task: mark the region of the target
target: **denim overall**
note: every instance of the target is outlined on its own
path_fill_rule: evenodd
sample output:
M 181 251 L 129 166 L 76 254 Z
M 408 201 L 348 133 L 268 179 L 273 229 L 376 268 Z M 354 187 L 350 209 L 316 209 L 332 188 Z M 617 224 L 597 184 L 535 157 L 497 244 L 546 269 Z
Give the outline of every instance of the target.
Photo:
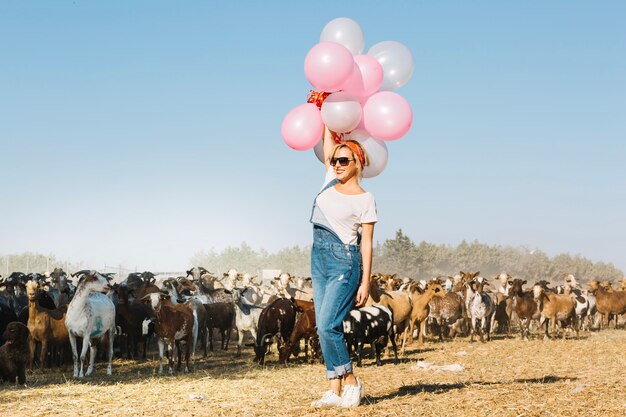
M 311 268 L 317 331 L 329 379 L 342 377 L 345 373 L 351 373 L 353 368 L 343 333 L 343 320 L 354 306 L 356 293 L 358 288 L 362 272 L 362 261 L 360 249 L 360 245 L 344 244 L 330 226 L 322 214 L 315 207 L 315 201 L 310 222 L 314 224 L 314 237 L 311 255 Z M 339 181 L 335 179 L 322 189 L 318 195 L 334 185 Z

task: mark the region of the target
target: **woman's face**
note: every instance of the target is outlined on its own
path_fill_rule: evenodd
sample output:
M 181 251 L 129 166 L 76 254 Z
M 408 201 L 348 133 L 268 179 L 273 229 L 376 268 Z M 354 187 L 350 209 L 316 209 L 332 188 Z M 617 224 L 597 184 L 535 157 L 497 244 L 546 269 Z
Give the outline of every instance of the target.
M 335 153 L 334 158 L 348 158 L 349 162 L 347 166 L 341 166 L 337 161 L 333 167 L 336 177 L 339 181 L 344 182 L 357 175 L 357 171 L 356 162 L 353 153 L 350 149 L 346 147 L 342 147 Z

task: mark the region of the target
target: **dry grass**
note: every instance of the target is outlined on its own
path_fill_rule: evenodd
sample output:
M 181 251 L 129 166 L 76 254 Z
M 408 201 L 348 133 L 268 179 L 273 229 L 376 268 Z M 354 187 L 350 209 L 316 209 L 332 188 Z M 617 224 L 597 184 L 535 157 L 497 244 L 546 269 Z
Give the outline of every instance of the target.
M 0 385 L 0 416 L 86 415 L 147 416 L 165 415 L 266 416 L 284 415 L 293 416 L 406 416 L 410 415 L 451 416 L 620 416 L 626 415 L 626 330 L 606 330 L 601 332 L 583 334 L 582 340 L 550 341 L 499 338 L 489 343 L 469 343 L 468 339 L 442 343 L 427 343 L 422 350 L 412 346 L 400 364 L 387 363 L 382 367 L 371 366 L 373 360 L 366 360 L 357 373 L 365 383 L 367 394 L 364 405 L 354 410 L 330 410 L 317 412 L 309 408 L 310 401 L 317 398 L 326 388 L 322 366 L 297 363 L 286 368 L 277 365 L 275 356 L 269 356 L 269 366 L 262 368 L 251 362 L 251 348 L 241 359 L 233 359 L 233 351 L 216 353 L 208 359 L 197 363 L 195 372 L 174 377 L 154 375 L 156 362 L 114 361 L 114 376 L 106 378 L 104 364 L 97 364 L 95 375 L 80 381 L 71 380 L 70 373 L 51 372 L 27 374 L 28 388 Z M 418 359 L 439 365 L 457 363 L 465 368 L 459 372 L 437 372 L 411 369 Z

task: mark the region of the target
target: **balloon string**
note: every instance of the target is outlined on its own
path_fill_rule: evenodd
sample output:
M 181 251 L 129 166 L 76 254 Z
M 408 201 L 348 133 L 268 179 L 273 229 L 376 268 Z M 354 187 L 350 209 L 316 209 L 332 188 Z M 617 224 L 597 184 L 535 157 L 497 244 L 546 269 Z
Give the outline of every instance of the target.
M 326 92 L 319 92 L 314 90 L 310 90 L 307 100 L 308 103 L 312 103 L 316 105 L 320 110 L 321 108 L 323 103 L 330 93 Z

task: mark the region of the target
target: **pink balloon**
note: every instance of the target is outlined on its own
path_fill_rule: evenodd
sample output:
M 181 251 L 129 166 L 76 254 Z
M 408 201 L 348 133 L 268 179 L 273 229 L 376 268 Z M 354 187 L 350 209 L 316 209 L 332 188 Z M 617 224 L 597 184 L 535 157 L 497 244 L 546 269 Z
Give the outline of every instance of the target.
M 339 91 L 353 71 L 354 64 L 354 60 L 352 55 L 348 49 L 342 45 L 332 42 L 320 42 L 309 51 L 305 59 L 304 66 L 305 75 L 307 79 L 315 89 L 326 92 L 334 92 Z
M 378 91 L 383 81 L 383 69 L 379 62 L 374 58 L 368 55 L 358 55 L 354 57 L 354 66 L 351 74 L 342 86 L 342 91 L 346 92 L 360 99 L 365 99 L 369 96 Z
M 287 145 L 296 150 L 307 150 L 313 148 L 317 142 L 321 139 L 324 127 L 319 110 L 315 104 L 311 103 L 307 103 L 296 107 L 287 113 L 282 123 L 281 130 L 282 135 Z
M 408 132 L 411 126 L 412 120 L 412 112 L 408 103 L 403 97 L 396 93 L 386 91 L 373 94 L 364 105 L 363 112 L 364 125 L 367 130 L 374 138 L 382 140 L 393 140 L 398 139 Z
M 360 98 L 365 95 L 363 78 L 359 67 L 355 61 L 353 65 L 353 69 L 348 79 L 344 83 L 341 88 L 342 91 L 355 97 Z
M 363 95 L 369 96 L 378 91 L 383 81 L 384 72 L 381 65 L 374 57 L 367 55 L 358 55 L 354 57 L 354 62 L 358 65 L 363 81 Z

